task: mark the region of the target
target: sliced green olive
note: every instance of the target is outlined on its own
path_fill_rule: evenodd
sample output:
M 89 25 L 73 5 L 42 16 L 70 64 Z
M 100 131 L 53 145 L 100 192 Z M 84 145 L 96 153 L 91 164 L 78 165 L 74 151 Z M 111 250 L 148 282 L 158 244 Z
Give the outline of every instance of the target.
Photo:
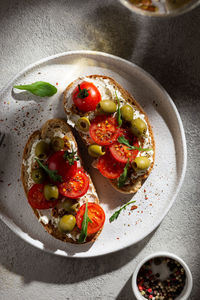
M 58 199 L 59 194 L 58 187 L 56 185 L 50 184 L 48 184 L 44 186 L 44 195 L 45 199 L 49 201 L 53 201 L 57 199 Z
M 117 106 L 115 102 L 111 100 L 103 100 L 99 102 L 99 107 L 100 111 L 105 112 L 103 113 L 108 113 L 108 114 L 116 112 L 117 108 Z
M 142 119 L 138 118 L 137 119 L 133 119 L 131 122 L 131 130 L 134 135 L 138 137 L 143 136 L 144 136 L 147 130 L 147 126 L 145 122 Z
M 59 229 L 64 232 L 71 232 L 74 228 L 76 224 L 76 218 L 72 215 L 65 215 L 60 219 L 59 224 Z
M 62 138 L 58 137 L 53 137 L 51 141 L 51 147 L 55 152 L 58 151 L 62 150 L 64 147 L 64 140 Z
M 140 169 L 142 170 L 147 169 L 150 165 L 151 162 L 150 161 L 147 157 L 143 156 L 139 157 L 136 157 L 133 163 L 133 167 L 136 169 Z
M 38 168 L 39 169 L 33 169 L 31 172 L 31 177 L 35 183 L 43 183 L 46 177 L 46 175 L 44 171 L 42 169 Z
M 62 203 L 62 207 L 66 210 L 65 211 L 73 213 L 77 212 L 80 206 L 80 203 L 77 202 L 72 199 L 64 199 L 66 200 Z
M 102 151 L 102 146 L 96 144 L 92 144 L 94 145 L 90 145 L 88 148 L 88 151 L 89 155 L 93 157 L 97 157 L 101 156 L 105 154 L 106 153 Z
M 128 105 L 123 105 L 120 110 L 121 112 L 122 117 L 125 121 L 129 121 L 129 122 L 133 119 L 133 115 L 134 111 L 132 107 L 131 106 L 127 104 Z
M 50 149 L 49 144 L 45 143 L 47 142 L 41 141 L 39 142 L 38 142 L 35 148 L 35 155 L 40 159 L 46 159 L 49 153 Z
M 78 129 L 82 130 L 82 131 L 86 132 L 88 131 L 90 126 L 90 122 L 88 118 L 86 117 L 82 117 L 77 121 L 77 125 Z

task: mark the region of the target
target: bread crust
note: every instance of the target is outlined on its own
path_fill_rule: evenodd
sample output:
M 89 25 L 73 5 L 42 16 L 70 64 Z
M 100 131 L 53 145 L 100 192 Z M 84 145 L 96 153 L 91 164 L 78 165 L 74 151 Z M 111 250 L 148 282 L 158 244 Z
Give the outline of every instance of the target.
M 91 76 L 86 76 L 86 78 L 91 78 L 95 79 L 99 78 L 104 79 L 108 79 L 112 85 L 118 89 L 121 93 L 124 99 L 129 103 L 137 108 L 140 112 L 140 113 L 144 114 L 145 118 L 151 138 L 153 150 L 153 162 L 152 162 L 150 167 L 146 173 L 136 178 L 134 182 L 124 186 L 120 188 L 117 185 L 117 180 L 108 179 L 113 187 L 114 188 L 118 191 L 125 194 L 130 194 L 135 193 L 140 189 L 142 185 L 149 175 L 153 168 L 155 160 L 155 142 L 153 132 L 148 118 L 146 114 L 140 105 L 130 93 L 126 90 L 117 82 L 112 78 L 107 76 L 97 75 L 89 75 Z M 64 96 L 63 100 L 64 110 L 67 115 L 69 115 L 69 111 L 67 111 L 66 106 L 67 99 L 67 95 L 72 86 L 74 85 L 75 81 L 74 81 L 68 85 L 64 92 Z M 79 132 L 80 136 L 83 137 L 83 133 Z
M 23 184 L 24 190 L 28 199 L 28 193 L 29 189 L 28 182 L 28 173 L 27 171 L 29 166 L 28 166 L 27 162 L 31 152 L 32 147 L 35 141 L 41 139 L 51 138 L 56 130 L 63 132 L 63 134 L 67 135 L 70 140 L 76 145 L 77 144 L 70 127 L 64 120 L 60 119 L 51 119 L 46 122 L 42 127 L 40 131 L 38 130 L 32 133 L 29 138 L 24 148 L 22 165 L 21 168 L 21 180 Z M 34 213 L 47 232 L 54 237 L 64 242 L 67 242 L 75 244 L 79 244 L 77 240 L 70 238 L 63 233 L 59 231 L 60 230 L 51 223 L 45 224 L 40 221 L 40 217 L 37 209 L 32 208 Z M 102 231 L 102 229 L 95 234 L 87 236 L 85 243 L 94 242 Z M 72 232 L 73 233 L 80 233 L 80 229 L 79 231 L 76 225 Z M 91 179 L 89 175 L 87 174 L 89 178 L 90 183 L 93 187 L 94 191 L 96 191 Z M 95 203 L 99 204 L 99 199 L 95 196 Z M 81 160 L 79 153 L 78 153 L 80 160 Z M 82 160 L 81 163 L 82 166 Z

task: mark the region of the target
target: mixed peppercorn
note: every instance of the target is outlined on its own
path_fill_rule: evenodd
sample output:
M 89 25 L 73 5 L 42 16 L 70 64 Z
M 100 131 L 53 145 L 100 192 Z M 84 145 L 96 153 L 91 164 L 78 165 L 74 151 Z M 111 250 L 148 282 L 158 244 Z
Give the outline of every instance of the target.
M 158 300 L 173 300 L 180 295 L 184 287 L 186 279 L 186 275 L 184 269 L 180 263 L 170 258 L 162 257 L 158 257 L 153 259 L 146 262 L 141 268 L 138 274 L 137 279 L 137 285 L 140 292 L 143 297 L 147 299 Z

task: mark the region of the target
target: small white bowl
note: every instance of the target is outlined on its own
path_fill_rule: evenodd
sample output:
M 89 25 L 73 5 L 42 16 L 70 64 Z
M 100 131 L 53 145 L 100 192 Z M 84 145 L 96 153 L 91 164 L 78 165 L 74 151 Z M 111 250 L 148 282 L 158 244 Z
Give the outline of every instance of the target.
M 187 300 L 190 294 L 192 289 L 193 283 L 192 275 L 188 267 L 184 261 L 181 258 L 174 254 L 167 252 L 157 252 L 145 258 L 139 263 L 134 272 L 132 278 L 132 288 L 135 296 L 137 300 L 147 300 L 146 298 L 142 296 L 138 288 L 137 283 L 137 279 L 138 273 L 142 266 L 148 261 L 157 257 L 165 257 L 173 259 L 181 264 L 185 271 L 186 276 L 186 280 L 184 288 L 180 295 L 175 299 L 178 300 Z

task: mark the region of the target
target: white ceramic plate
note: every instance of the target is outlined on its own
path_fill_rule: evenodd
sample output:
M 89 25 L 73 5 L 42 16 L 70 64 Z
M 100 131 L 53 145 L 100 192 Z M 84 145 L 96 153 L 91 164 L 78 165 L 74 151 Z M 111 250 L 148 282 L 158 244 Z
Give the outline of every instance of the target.
M 88 51 L 76 51 L 53 56 L 40 61 L 30 66 L 18 74 L 3 90 L 0 94 L 0 128 L 1 134 L 6 133 L 3 145 L 0 149 L 0 217 L 16 234 L 34 246 L 58 255 L 78 257 L 91 257 L 110 253 L 124 248 L 140 241 L 155 229 L 162 220 L 172 205 L 183 181 L 186 168 L 186 142 L 182 123 L 176 107 L 167 93 L 150 75 L 134 64 L 115 56 L 103 53 Z M 71 81 L 80 75 L 99 74 L 111 76 L 133 95 L 142 106 L 146 112 L 152 125 L 155 137 L 156 147 L 155 167 L 141 189 L 134 195 L 124 195 L 116 192 L 102 176 L 95 170 L 91 170 L 91 174 L 104 209 L 106 214 L 106 220 L 104 228 L 97 241 L 90 245 L 77 245 L 67 244 L 55 239 L 45 232 L 43 228 L 38 222 L 27 202 L 20 179 L 20 172 L 23 148 L 29 135 L 35 130 L 39 129 L 46 120 L 55 117 L 65 117 L 62 107 L 62 94 L 65 88 Z M 39 80 L 50 82 L 58 87 L 58 93 L 50 98 L 39 98 L 25 92 L 20 91 L 16 96 L 12 93 L 12 85 L 17 84 L 32 83 Z M 121 213 L 118 219 L 110 224 L 108 219 L 116 209 L 131 199 L 135 200 L 138 209 L 131 211 L 129 207 Z

